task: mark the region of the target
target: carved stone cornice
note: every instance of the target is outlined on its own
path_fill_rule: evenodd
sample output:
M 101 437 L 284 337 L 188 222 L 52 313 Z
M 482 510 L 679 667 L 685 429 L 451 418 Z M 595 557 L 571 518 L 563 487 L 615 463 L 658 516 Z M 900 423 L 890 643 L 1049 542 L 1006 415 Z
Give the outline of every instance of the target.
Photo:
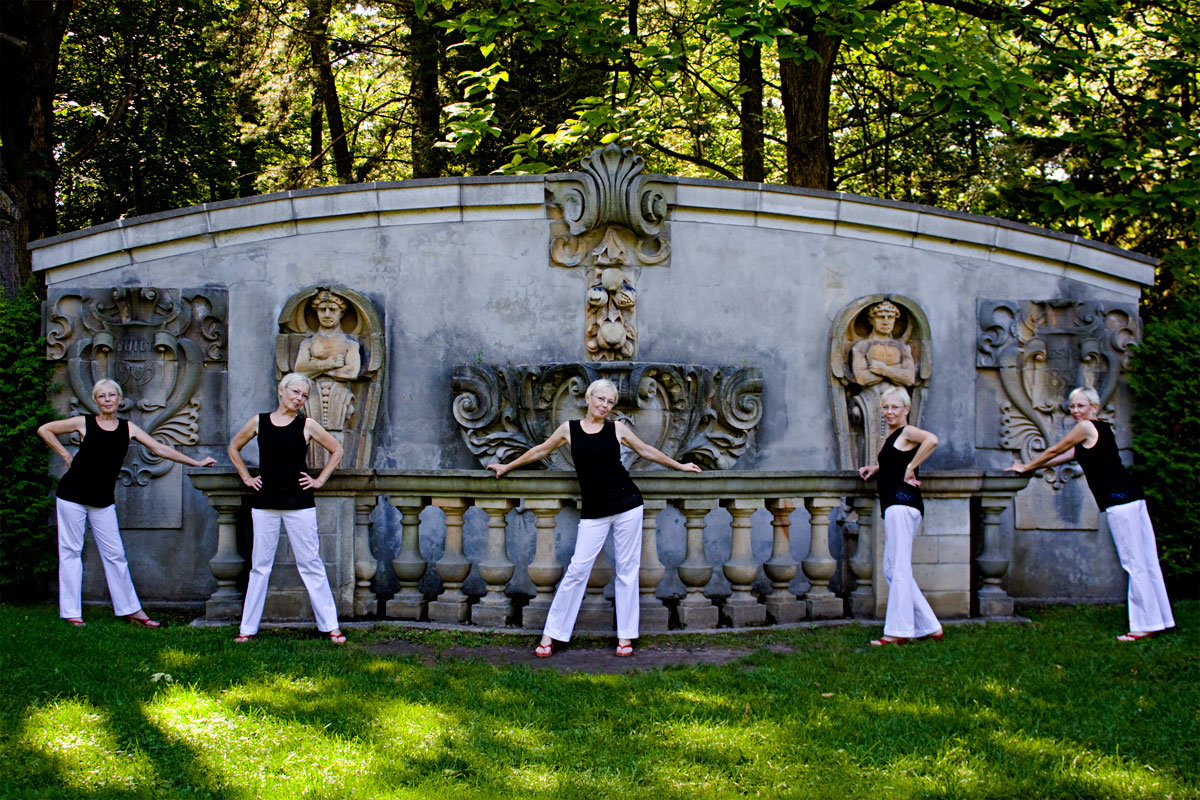
M 584 392 L 593 379 L 608 378 L 618 387 L 618 399 L 613 415 L 630 426 L 640 438 L 679 461 L 691 461 L 710 469 L 729 469 L 753 447 L 762 412 L 762 378 L 760 369 L 687 365 L 624 363 L 533 365 L 458 365 L 452 372 L 453 414 L 467 445 L 483 465 L 498 459 L 505 462 L 546 439 L 564 420 L 581 418 L 586 407 Z M 571 469 L 569 448 L 559 448 L 543 462 L 554 469 Z M 646 466 L 631 452 L 624 456 L 633 469 Z

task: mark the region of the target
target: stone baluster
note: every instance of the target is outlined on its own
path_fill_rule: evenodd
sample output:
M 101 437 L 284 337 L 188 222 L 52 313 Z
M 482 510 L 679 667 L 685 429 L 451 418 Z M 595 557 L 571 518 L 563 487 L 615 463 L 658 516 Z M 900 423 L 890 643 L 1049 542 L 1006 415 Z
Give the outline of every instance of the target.
M 718 622 L 718 609 L 704 594 L 704 589 L 711 578 L 713 569 L 706 559 L 703 542 L 706 515 L 717 506 L 717 499 L 688 499 L 680 502 L 680 510 L 684 514 L 687 533 L 685 559 L 677 567 L 679 578 L 686 588 L 686 595 L 678 605 L 679 621 L 684 628 L 714 628 Z
M 983 550 L 977 558 L 982 584 L 978 592 L 979 615 L 987 617 L 1012 616 L 1015 608 L 1014 601 L 1004 590 L 1000 584 L 1009 566 L 1009 558 L 1001 548 L 1000 517 L 1009 504 L 1010 497 L 1006 495 L 982 495 L 981 500 L 983 535 Z
M 772 515 L 773 543 L 771 558 L 763 564 L 765 573 L 771 581 L 772 589 L 766 598 L 765 607 L 768 619 L 774 624 L 793 622 L 803 619 L 806 609 L 789 587 L 800 568 L 790 553 L 790 517 L 797 504 L 792 499 L 773 499 L 766 502 L 766 506 Z
M 353 614 L 359 617 L 378 614 L 378 597 L 371 589 L 371 582 L 377 572 L 378 564 L 370 549 L 371 515 L 378 501 L 374 494 L 355 494 L 354 502 L 355 512 L 354 546 L 355 584 L 353 603 Z
M 809 553 L 802 561 L 803 570 L 810 583 L 810 589 L 805 595 L 807 616 L 811 619 L 840 618 L 844 612 L 844 602 L 831 592 L 828 585 L 836 570 L 837 563 L 830 553 L 828 537 L 829 522 L 831 511 L 841 505 L 840 498 L 819 496 L 805 498 L 805 505 L 810 515 L 811 536 Z
M 425 504 L 422 498 L 417 496 L 392 496 L 389 501 L 402 513 L 402 534 L 400 551 L 392 563 L 393 570 L 399 581 L 400 589 L 386 604 L 385 612 L 388 617 L 409 620 L 421 620 L 425 608 L 423 593 L 417 587 L 428 566 L 420 553 L 419 540 L 420 514 Z
M 876 600 L 873 582 L 874 562 L 874 514 L 876 499 L 874 495 L 855 495 L 852 500 L 852 506 L 857 514 L 857 544 L 853 555 L 850 559 L 850 568 L 855 580 L 855 586 L 850 595 L 850 607 L 851 615 L 856 618 L 872 618 L 876 616 Z
M 507 624 L 511 611 L 511 599 L 504 594 L 505 587 L 514 574 L 515 566 L 508 556 L 506 545 L 506 516 L 515 506 L 514 501 L 504 498 L 478 498 L 474 504 L 485 511 L 488 517 L 488 542 L 486 556 L 478 565 L 480 575 L 487 585 L 487 594 L 471 609 L 471 621 L 476 624 L 495 627 Z
M 242 504 L 241 493 L 226 495 L 213 493 L 207 498 L 218 514 L 218 537 L 216 554 L 209 562 L 210 569 L 217 581 L 217 587 L 206 603 L 206 619 L 223 621 L 239 619 L 244 601 L 244 594 L 236 587 L 245 565 L 245 560 L 237 551 L 237 514 Z
M 640 631 L 645 632 L 659 632 L 668 630 L 669 612 L 665 605 L 655 595 L 656 590 L 666 574 L 666 570 L 659 557 L 657 543 L 657 518 L 666 505 L 666 501 L 659 499 L 645 499 L 644 504 L 642 547 L 639 574 Z
M 731 514 L 731 547 L 730 558 L 723 566 L 723 571 L 731 586 L 731 594 L 724 604 L 724 613 L 730 626 L 739 627 L 764 624 L 766 620 L 766 607 L 758 602 L 751 592 L 752 585 L 758 573 L 758 562 L 754 559 L 751 544 L 751 516 L 764 505 L 763 499 L 728 499 L 720 503 Z
M 556 516 L 562 504 L 558 499 L 528 499 L 524 501 L 525 507 L 533 512 L 536 518 L 536 539 L 534 559 L 527 568 L 528 576 L 538 592 L 523 609 L 521 626 L 528 629 L 540 630 L 544 627 L 547 614 L 553 598 L 555 586 L 565 571 L 555 555 L 555 540 Z
M 469 609 L 468 598 L 460 588 L 471 572 L 471 562 L 464 556 L 462 530 L 464 514 L 471 504 L 470 499 L 455 497 L 434 497 L 431 503 L 445 513 L 445 547 L 443 555 L 435 564 L 435 569 L 444 582 L 444 589 L 437 599 L 429 603 L 428 613 L 430 621 L 444 623 L 461 623 L 468 619 Z

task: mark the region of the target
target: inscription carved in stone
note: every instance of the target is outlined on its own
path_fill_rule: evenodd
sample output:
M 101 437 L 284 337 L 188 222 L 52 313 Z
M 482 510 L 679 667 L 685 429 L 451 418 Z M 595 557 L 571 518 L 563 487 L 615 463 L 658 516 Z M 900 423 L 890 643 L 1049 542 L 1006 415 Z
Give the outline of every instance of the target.
M 293 296 L 285 304 L 278 320 L 279 332 L 276 338 L 276 378 L 293 371 L 305 374 L 313 380 L 313 389 L 305 408 L 305 414 L 320 422 L 344 447 L 341 467 L 364 469 L 371 467 L 373 435 L 385 373 L 385 348 L 382 321 L 373 303 L 361 293 L 338 286 L 308 287 Z M 325 464 L 327 452 L 314 441 L 309 448 L 308 466 L 319 468 Z
M 585 352 L 589 361 L 618 361 L 634 359 L 637 351 L 636 284 L 643 266 L 668 266 L 670 257 L 669 231 L 666 219 L 669 202 L 667 186 L 651 184 L 641 175 L 644 160 L 627 149 L 610 144 L 582 159 L 582 172 L 548 180 L 548 207 L 551 219 L 549 255 L 552 265 L 582 269 L 587 279 L 585 314 Z
M 1075 386 L 1096 388 L 1101 400 L 1101 419 L 1112 419 L 1115 414 L 1113 400 L 1122 370 L 1127 364 L 1130 347 L 1140 339 L 1140 320 L 1134 307 L 1093 301 L 1053 300 L 1036 301 L 980 300 L 978 306 L 977 369 L 996 371 L 1004 397 L 998 408 L 1000 419 L 998 448 L 1015 451 L 1019 460 L 1028 461 L 1058 439 L 1070 419 L 1065 396 Z M 1078 466 L 1071 463 L 1045 469 L 1040 473 L 1055 490 L 1061 488 L 1064 481 L 1082 474 Z
M 729 469 L 753 447 L 762 412 L 762 377 L 759 368 L 627 363 L 607 365 L 590 364 L 522 365 L 459 365 L 452 372 L 453 412 L 466 444 L 484 466 L 494 460 L 507 461 L 546 439 L 564 420 L 581 418 L 586 408 L 584 391 L 593 380 L 607 377 L 619 388 L 614 416 L 627 424 L 640 438 L 680 461 L 692 461 L 707 469 Z M 559 448 L 543 463 L 552 468 L 571 469 L 570 448 Z M 631 468 L 649 466 L 628 451 L 622 457 Z
M 932 359 L 929 323 L 923 311 L 912 301 L 898 295 L 877 294 L 857 299 L 842 311 L 832 325 L 830 359 L 831 398 L 840 469 L 852 469 L 873 463 L 886 436 L 886 427 L 880 409 L 882 394 L 891 386 L 901 386 L 910 393 L 912 404 L 908 419 L 914 426 L 920 423 L 925 389 L 931 373 Z
M 223 289 L 164 289 L 152 287 L 120 287 L 108 289 L 52 289 L 47 300 L 46 326 L 47 358 L 64 366 L 72 413 L 98 413 L 91 396 L 92 385 L 101 378 L 110 378 L 120 383 L 125 395 L 119 410 L 155 438 L 177 447 L 197 444 L 201 403 L 198 391 L 206 366 L 223 369 L 227 358 L 227 291 Z M 127 487 L 143 486 L 171 471 L 174 462 L 160 458 L 134 442 L 119 479 Z

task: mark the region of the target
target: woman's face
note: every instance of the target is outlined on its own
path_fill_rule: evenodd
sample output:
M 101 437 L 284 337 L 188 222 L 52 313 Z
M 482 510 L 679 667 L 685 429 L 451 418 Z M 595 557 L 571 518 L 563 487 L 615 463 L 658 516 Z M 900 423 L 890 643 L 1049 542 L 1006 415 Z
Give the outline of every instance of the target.
M 120 393 L 110 386 L 105 386 L 98 391 L 94 398 L 101 413 L 105 415 L 115 414 L 119 406 L 121 398 Z
M 601 388 L 594 392 L 587 402 L 589 415 L 593 417 L 603 419 L 615 407 L 616 397 L 615 393 L 606 388 Z
M 281 403 L 285 408 L 295 411 L 299 411 L 305 404 L 309 396 L 310 390 L 308 384 L 300 381 L 295 381 L 280 390 L 279 394 Z
M 1092 404 L 1086 397 L 1080 395 L 1070 399 L 1068 407 L 1069 411 L 1073 419 L 1077 422 L 1087 420 L 1095 420 L 1098 412 L 1098 407 Z
M 905 423 L 908 411 L 908 408 L 897 398 L 893 395 L 884 398 L 881 404 L 882 415 L 889 428 L 894 428 Z

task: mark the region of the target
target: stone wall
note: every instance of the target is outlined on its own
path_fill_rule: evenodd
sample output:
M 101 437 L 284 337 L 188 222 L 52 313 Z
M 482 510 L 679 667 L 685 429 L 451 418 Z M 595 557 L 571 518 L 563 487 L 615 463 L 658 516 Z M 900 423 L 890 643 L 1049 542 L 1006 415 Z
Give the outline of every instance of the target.
M 838 470 L 829 367 L 831 327 L 843 310 L 867 295 L 902 295 L 926 316 L 933 369 L 923 393 L 922 425 L 941 437 L 930 469 L 1001 469 L 1021 450 L 1012 398 L 981 343 L 998 302 L 1008 302 L 1019 321 L 1005 320 L 1018 342 L 1018 367 L 1035 359 L 1021 348 L 1040 334 L 1035 305 L 1074 303 L 1103 309 L 1098 331 L 1120 324 L 1134 340 L 1139 289 L 1153 280 L 1153 261 L 1133 253 L 1006 221 L 857 196 L 755 184 L 650 176 L 647 184 L 662 200 L 671 257 L 627 271 L 636 286 L 637 361 L 752 366 L 761 370 L 763 413 L 755 448 L 739 460 L 737 470 Z M 33 260 L 52 293 L 152 286 L 165 291 L 202 285 L 226 292 L 228 345 L 222 389 L 199 408 L 202 435 L 187 452 L 226 461 L 223 444 L 251 415 L 273 407 L 278 319 L 288 299 L 305 287 L 339 285 L 361 293 L 381 315 L 388 360 L 374 434 L 373 468 L 479 469 L 451 414 L 453 367 L 464 364 L 532 364 L 587 361 L 588 293 L 597 273 L 594 265 L 565 266 L 552 252 L 553 237 L 562 233 L 562 190 L 585 176 L 567 175 L 424 180 L 285 192 L 128 219 L 36 242 Z M 1059 475 L 1055 484 L 1031 486 L 1001 518 L 1002 535 L 1015 556 L 1005 586 L 1017 597 L 1121 597 L 1124 583 L 1109 538 L 1096 532 L 1096 509 L 1077 476 Z M 215 514 L 184 481 L 179 522 L 154 526 L 131 495 L 120 510 L 136 581 L 148 600 L 204 600 L 217 584 L 205 566 L 215 549 Z M 1087 345 L 1087 324 L 1063 317 L 1055 329 L 1058 375 L 1118 376 L 1125 350 Z M 375 512 L 372 551 L 381 564 L 374 582 L 386 594 L 398 542 L 399 515 L 386 507 Z M 1105 402 L 1120 431 L 1128 428 L 1128 399 L 1118 378 Z M 1053 437 L 1062 432 L 1062 416 L 1049 409 L 1030 422 Z M 98 565 L 88 562 L 86 592 L 95 599 L 105 597 Z M 755 548 L 770 547 L 769 514 L 754 517 Z M 798 559 L 808 550 L 800 523 L 792 547 Z M 923 562 L 943 543 L 918 543 Z M 58 408 L 68 414 L 71 392 L 64 389 Z M 1080 365 L 1108 359 L 1088 374 Z M 150 579 L 169 565 L 170 580 Z M 258 458 L 253 444 L 245 450 L 249 463 Z

